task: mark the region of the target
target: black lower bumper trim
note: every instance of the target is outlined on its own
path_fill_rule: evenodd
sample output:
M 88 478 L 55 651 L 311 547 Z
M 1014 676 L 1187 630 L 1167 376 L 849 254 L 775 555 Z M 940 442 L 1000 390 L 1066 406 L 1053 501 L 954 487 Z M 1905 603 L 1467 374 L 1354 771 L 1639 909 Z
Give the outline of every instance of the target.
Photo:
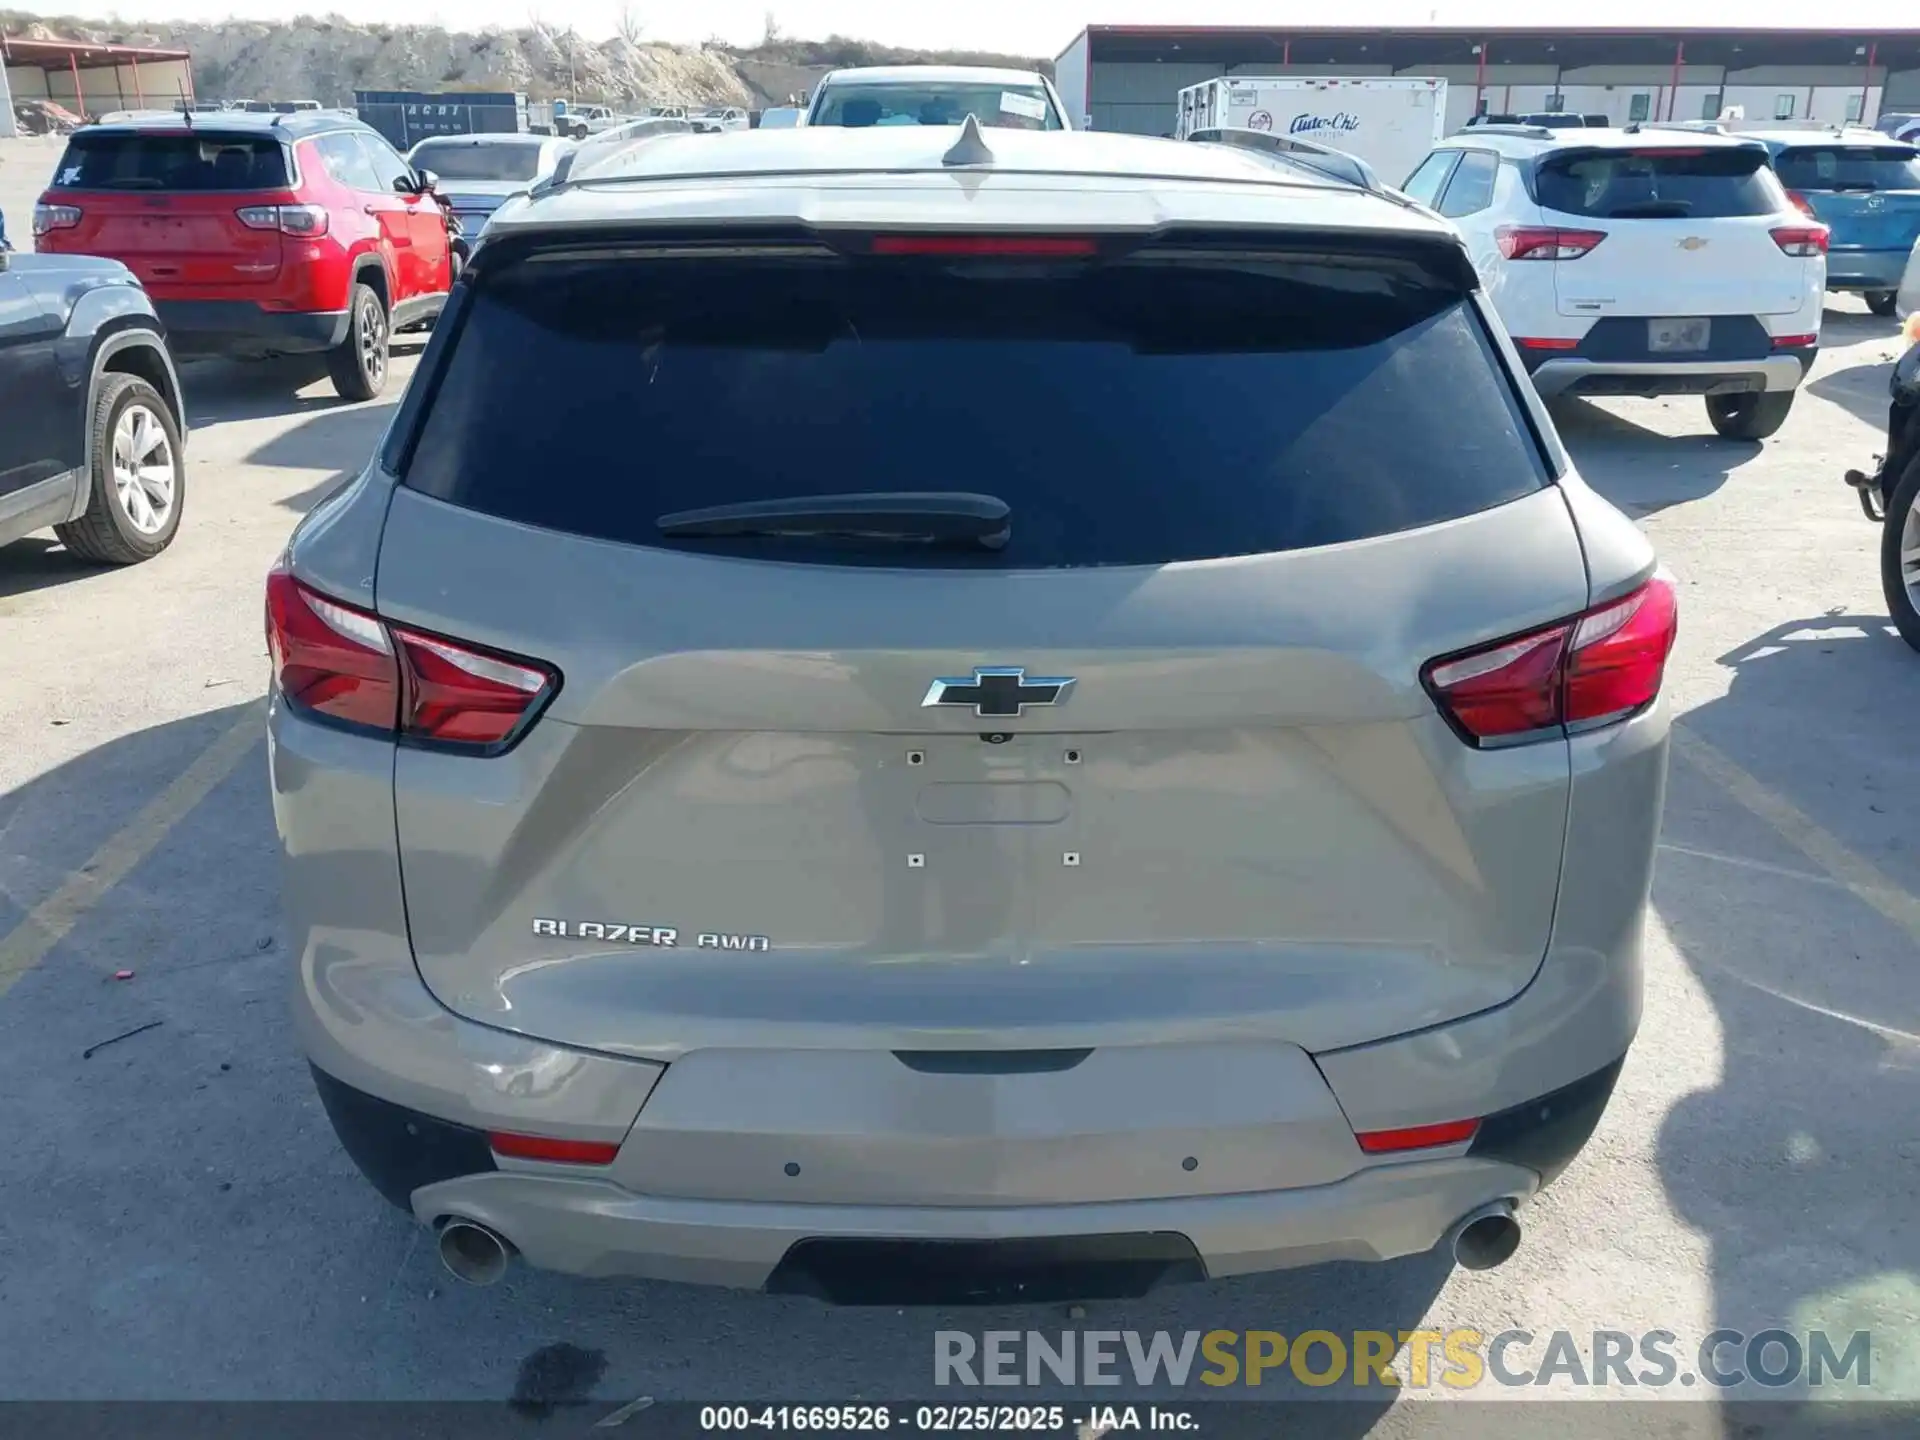
M 411 1194 L 420 1187 L 458 1177 L 498 1169 L 485 1134 L 471 1128 L 436 1119 L 352 1088 L 316 1067 L 310 1066 L 321 1102 L 345 1151 L 373 1187 L 392 1204 L 411 1213 Z
M 345 340 L 350 318 L 349 311 L 270 311 L 251 301 L 155 301 L 155 306 L 175 353 L 187 356 L 207 356 L 318 353 L 334 348 Z
M 1543 1187 L 1556 1179 L 1586 1144 L 1608 1104 L 1624 1061 L 1624 1056 L 1603 1069 L 1548 1094 L 1484 1118 L 1468 1151 L 1469 1156 L 1504 1161 L 1537 1171 Z
M 1204 1263 L 1190 1240 L 1174 1232 L 1152 1232 L 987 1241 L 942 1241 L 818 1238 L 799 1241 L 791 1246 L 765 1285 L 768 1293 L 809 1295 L 840 1305 L 942 1305 L 1032 1303 L 1138 1298 L 1164 1285 L 1206 1280 Z

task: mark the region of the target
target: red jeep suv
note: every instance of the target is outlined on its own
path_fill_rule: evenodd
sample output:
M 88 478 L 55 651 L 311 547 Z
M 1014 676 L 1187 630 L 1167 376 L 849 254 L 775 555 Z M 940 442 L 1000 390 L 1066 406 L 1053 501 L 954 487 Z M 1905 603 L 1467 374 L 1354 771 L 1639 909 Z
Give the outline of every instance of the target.
M 125 263 L 149 291 L 177 356 L 325 353 L 336 390 L 347 399 L 371 399 L 385 387 L 391 333 L 432 322 L 444 303 L 452 275 L 447 222 L 430 174 L 419 174 L 371 128 L 343 113 L 181 115 L 158 112 L 76 130 L 33 217 L 37 250 L 106 256 Z

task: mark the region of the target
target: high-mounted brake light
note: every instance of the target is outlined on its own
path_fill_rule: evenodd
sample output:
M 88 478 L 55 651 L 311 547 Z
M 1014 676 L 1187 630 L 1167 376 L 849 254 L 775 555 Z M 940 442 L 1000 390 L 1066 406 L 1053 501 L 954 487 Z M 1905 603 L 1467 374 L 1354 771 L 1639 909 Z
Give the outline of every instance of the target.
M 1086 237 L 1047 235 L 989 235 L 967 234 L 924 235 L 875 235 L 872 244 L 872 254 L 893 256 L 1042 257 L 1090 256 L 1097 253 L 1096 241 Z
M 608 1165 L 617 1158 L 620 1147 L 617 1143 L 586 1141 L 503 1132 L 489 1132 L 488 1139 L 490 1147 L 496 1154 L 513 1158 L 577 1164 Z
M 289 703 L 335 721 L 413 741 L 486 752 L 517 736 L 558 688 L 559 675 L 543 665 L 385 623 L 376 615 L 320 595 L 277 566 L 267 580 L 267 631 L 276 684 Z
M 1496 242 L 1503 256 L 1510 260 L 1559 261 L 1578 260 L 1607 238 L 1605 231 L 1532 226 L 1499 226 L 1495 232 Z
M 1624 597 L 1541 629 L 1430 662 L 1421 672 L 1424 685 L 1458 735 L 1475 746 L 1521 743 L 1618 723 L 1646 709 L 1657 697 L 1677 631 L 1677 604 L 1673 582 L 1663 572 Z
M 1770 233 L 1774 241 L 1785 254 L 1798 258 L 1810 258 L 1828 253 L 1829 231 L 1825 225 L 1772 228 Z
M 1362 1151 L 1371 1154 L 1391 1153 L 1459 1144 L 1473 1138 L 1480 1123 L 1476 1118 L 1404 1128 L 1357 1133 L 1356 1138 Z

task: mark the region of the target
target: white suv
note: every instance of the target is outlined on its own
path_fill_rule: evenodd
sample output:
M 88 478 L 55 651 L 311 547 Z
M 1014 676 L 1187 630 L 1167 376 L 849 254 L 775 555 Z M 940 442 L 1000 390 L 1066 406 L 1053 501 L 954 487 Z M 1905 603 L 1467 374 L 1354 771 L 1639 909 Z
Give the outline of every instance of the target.
M 1523 126 L 1483 126 L 1449 138 L 1418 167 L 1402 188 L 1459 227 L 1487 290 L 1542 396 L 1702 394 L 1713 428 L 1724 437 L 1757 441 L 1778 431 L 1817 352 L 1825 281 L 1827 231 L 1793 207 L 1769 166 L 1765 146 L 1736 137 L 1656 128 L 1557 130 Z

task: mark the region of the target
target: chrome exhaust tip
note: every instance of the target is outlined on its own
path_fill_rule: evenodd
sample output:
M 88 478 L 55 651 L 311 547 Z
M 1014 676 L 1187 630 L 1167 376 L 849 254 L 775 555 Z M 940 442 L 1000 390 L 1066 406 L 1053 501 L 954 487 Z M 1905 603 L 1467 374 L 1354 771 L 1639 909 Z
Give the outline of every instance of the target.
M 475 1221 L 452 1217 L 441 1222 L 438 1228 L 437 1244 L 440 1260 L 451 1275 L 467 1284 L 483 1287 L 497 1283 L 505 1275 L 514 1251 L 510 1243 L 489 1227 Z
M 1511 1258 L 1518 1249 L 1522 1233 L 1511 1201 L 1500 1201 L 1482 1207 L 1470 1213 L 1457 1223 L 1452 1232 L 1451 1245 L 1455 1262 L 1463 1268 L 1476 1271 L 1493 1269 Z

